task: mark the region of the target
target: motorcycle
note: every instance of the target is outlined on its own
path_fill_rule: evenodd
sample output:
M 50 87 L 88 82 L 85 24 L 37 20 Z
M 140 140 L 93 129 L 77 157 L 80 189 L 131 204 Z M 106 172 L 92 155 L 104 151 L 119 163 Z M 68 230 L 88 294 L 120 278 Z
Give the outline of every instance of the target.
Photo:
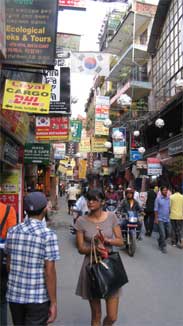
M 141 230 L 141 216 L 140 216 L 134 211 L 127 211 L 129 212 L 125 214 L 123 213 L 120 219 L 121 221 L 121 223 L 120 224 L 123 237 L 126 247 L 129 256 L 133 257 L 135 253 L 136 249 L 136 238 L 137 240 L 140 236 Z M 119 213 L 117 215 L 119 218 Z
M 105 211 L 114 212 L 114 214 L 117 210 L 118 203 L 117 201 L 112 199 L 108 199 L 105 204 Z

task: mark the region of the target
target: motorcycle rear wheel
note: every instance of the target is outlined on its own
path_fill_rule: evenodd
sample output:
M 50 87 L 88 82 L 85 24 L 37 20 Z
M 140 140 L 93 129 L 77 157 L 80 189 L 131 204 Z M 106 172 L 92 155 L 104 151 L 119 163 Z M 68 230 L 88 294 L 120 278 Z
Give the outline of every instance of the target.
M 136 234 L 134 233 L 130 233 L 129 238 L 130 243 L 128 244 L 128 248 L 127 248 L 129 256 L 132 257 L 134 256 L 136 248 Z

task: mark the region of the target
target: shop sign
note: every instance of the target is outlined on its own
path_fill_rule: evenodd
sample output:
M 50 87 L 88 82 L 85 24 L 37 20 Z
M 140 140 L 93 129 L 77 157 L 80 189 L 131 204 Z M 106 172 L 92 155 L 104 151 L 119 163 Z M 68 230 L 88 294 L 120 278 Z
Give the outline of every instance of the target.
M 143 156 L 142 154 L 138 152 L 138 150 L 137 150 L 134 149 L 130 150 L 130 161 L 135 161 L 140 160 L 144 157 Z
M 176 154 L 183 153 L 183 139 L 179 139 L 181 140 L 178 140 L 169 144 L 168 147 L 168 155 L 172 156 Z
M 162 167 L 159 159 L 157 158 L 147 158 L 147 165 L 148 169 L 147 174 L 150 175 L 159 176 L 157 175 L 162 175 Z
M 58 144 L 54 144 L 54 159 L 59 160 L 63 159 L 65 155 L 66 151 L 66 144 L 62 143 Z
M 2 176 L 1 175 L 0 185 L 1 183 L 0 193 L 7 194 L 18 194 L 19 190 L 19 185 L 20 171 L 17 169 L 11 168 L 7 168 L 4 172 Z
M 109 128 L 106 128 L 104 125 L 104 121 L 109 118 L 109 112 L 110 98 L 106 96 L 97 96 L 96 98 L 95 117 L 95 135 L 99 135 L 108 136 L 109 134 Z
M 24 163 L 27 164 L 39 164 L 48 165 L 50 161 L 50 144 L 32 143 L 27 143 L 25 144 L 24 153 Z
M 54 70 L 48 71 L 47 72 L 46 82 L 50 84 L 51 86 L 50 110 L 49 114 L 50 113 L 53 113 L 66 114 L 70 113 L 70 69 L 68 66 L 68 60 L 66 59 L 60 59 L 62 58 L 54 60 L 56 65 L 55 64 Z
M 90 137 L 87 137 L 83 138 L 82 136 L 79 146 L 79 152 L 84 153 L 90 153 L 91 151 Z
M 5 193 L 7 194 L 1 194 L 0 192 L 0 201 L 5 204 L 7 205 L 8 204 L 15 208 L 16 213 L 18 214 L 18 194 L 13 194 L 9 193 L 11 194 Z
M 39 140 L 67 140 L 69 131 L 68 128 L 68 117 L 49 117 L 39 116 L 41 117 L 36 117 L 36 139 Z
M 58 49 L 62 49 L 70 51 L 79 51 L 80 45 L 80 41 L 81 35 L 73 34 L 61 33 L 57 33 L 56 49 L 58 52 Z
M 2 108 L 8 110 L 19 111 L 23 112 L 36 113 L 48 114 L 50 101 L 51 85 L 48 84 L 32 83 L 21 81 L 10 80 L 6 80 L 3 101 Z
M 67 7 L 71 9 L 79 9 L 86 10 L 86 0 L 58 0 L 58 3 L 59 7 Z
M 3 126 L 8 131 L 12 132 L 17 140 L 23 144 L 25 143 L 27 136 L 29 128 L 29 117 L 27 113 L 19 112 L 17 111 L 1 110 L 0 118 Z
M 5 0 L 6 8 L 6 35 L 7 53 L 7 57 L 4 61 L 5 64 L 10 64 L 24 66 L 29 66 L 50 67 L 54 65 L 56 36 L 57 18 L 57 0 L 23 0 Z
M 11 165 L 16 165 L 18 162 L 19 155 L 19 151 L 20 147 L 18 145 L 14 140 L 9 137 L 2 134 L 0 136 L 0 141 L 1 157 L 2 161 L 3 161 Z
M 0 58 L 5 57 L 6 57 L 6 47 L 5 30 L 5 1 L 3 0 L 1 0 L 0 11 Z
M 107 140 L 107 138 L 97 137 L 92 137 L 91 142 L 91 151 L 94 153 L 98 153 L 107 152 L 107 148 L 104 146 L 106 145 L 104 145 Z
M 73 142 L 80 142 L 81 138 L 82 128 L 82 121 L 80 120 L 70 120 L 70 127 L 69 140 Z
M 126 154 L 126 128 L 122 127 L 118 127 L 120 128 L 114 128 L 112 129 L 112 133 L 116 132 L 117 131 L 121 132 L 122 136 L 122 138 L 118 140 L 113 139 L 113 154 L 116 155 L 122 155 Z

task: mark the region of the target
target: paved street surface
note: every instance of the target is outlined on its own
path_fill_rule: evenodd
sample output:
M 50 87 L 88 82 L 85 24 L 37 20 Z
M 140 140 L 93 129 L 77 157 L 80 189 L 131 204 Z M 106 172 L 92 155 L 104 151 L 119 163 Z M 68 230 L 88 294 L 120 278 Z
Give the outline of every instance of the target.
M 152 238 L 143 237 L 143 241 L 138 241 L 138 245 L 135 257 L 131 258 L 123 251 L 121 251 L 121 256 L 124 262 L 129 278 L 129 282 L 124 288 L 119 307 L 119 316 L 115 326 L 183 326 L 183 251 L 169 245 L 167 254 L 163 254 L 158 250 L 156 238 L 156 233 L 154 233 Z M 66 199 L 64 198 L 58 201 L 60 209 L 51 217 L 51 226 L 56 232 L 59 239 L 61 258 L 57 265 L 58 303 L 58 319 L 52 326 L 90 326 L 90 311 L 88 302 L 75 295 L 75 289 L 83 257 L 77 253 L 75 242 L 75 237 L 69 233 L 69 226 L 72 221 L 72 217 L 67 214 L 66 205 Z M 103 305 L 103 317 L 106 309 Z
M 123 250 L 121 253 L 130 281 L 124 288 L 119 307 L 119 317 L 116 326 L 183 326 L 183 251 L 169 245 L 167 254 L 163 254 L 158 250 L 156 238 L 156 233 L 154 233 L 152 238 L 143 237 L 143 241 L 138 241 L 138 245 L 135 257 L 131 258 Z M 52 226 L 55 230 L 59 238 L 61 259 L 57 265 L 58 285 L 58 317 L 53 326 L 90 326 L 90 312 L 88 302 L 78 297 L 74 294 L 79 273 L 83 258 L 77 251 L 75 245 L 75 238 L 69 233 L 69 226 L 73 218 L 67 214 L 66 207 L 66 200 L 61 198 L 60 205 L 60 209 L 52 218 Z M 105 307 L 103 307 L 103 315 L 105 312 Z

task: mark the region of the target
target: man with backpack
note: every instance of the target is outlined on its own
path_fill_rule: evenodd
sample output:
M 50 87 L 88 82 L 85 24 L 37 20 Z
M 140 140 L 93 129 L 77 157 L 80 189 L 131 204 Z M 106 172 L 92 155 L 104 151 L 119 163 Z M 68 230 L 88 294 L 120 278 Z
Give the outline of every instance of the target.
M 8 230 L 15 225 L 16 225 L 17 221 L 16 211 L 15 210 L 12 206 L 4 204 L 5 203 L 0 202 L 0 325 L 6 326 L 7 324 L 7 311 L 6 292 L 8 273 L 6 267 L 6 257 L 4 253 L 4 245 L 6 238 Z

